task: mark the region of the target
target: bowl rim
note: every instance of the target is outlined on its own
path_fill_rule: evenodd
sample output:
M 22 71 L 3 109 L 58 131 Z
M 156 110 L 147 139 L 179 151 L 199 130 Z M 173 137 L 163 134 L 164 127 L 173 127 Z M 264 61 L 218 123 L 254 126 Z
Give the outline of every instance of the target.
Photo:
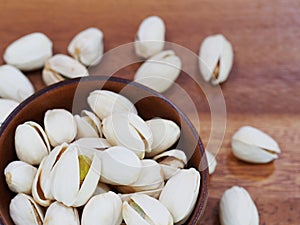
M 160 93 L 154 90 L 134 81 L 127 79 L 118 77 L 104 76 L 89 76 L 85 77 L 81 77 L 65 80 L 45 87 L 39 90 L 20 103 L 9 115 L 1 125 L 0 128 L 0 138 L 4 132 L 6 128 L 9 124 L 20 111 L 29 103 L 33 101 L 42 95 L 46 93 L 61 87 L 82 82 L 95 81 L 107 81 L 123 83 L 129 85 L 136 87 L 150 93 L 151 94 L 158 97 L 175 110 L 186 123 L 191 130 L 194 137 L 197 141 L 197 145 L 199 146 L 201 158 L 205 160 L 204 162 L 207 166 L 207 158 L 203 156 L 205 156 L 205 149 L 201 140 L 201 138 L 194 126 L 185 114 L 172 102 Z M 192 224 L 196 224 L 198 220 L 203 214 L 207 203 L 208 197 L 208 168 L 203 170 L 204 177 L 200 176 L 203 181 L 204 186 L 202 196 L 200 200 L 199 207 L 197 213 L 191 222 Z M 2 221 L 2 213 L 0 210 L 0 225 L 5 225 Z M 199 170 L 198 168 L 195 169 Z

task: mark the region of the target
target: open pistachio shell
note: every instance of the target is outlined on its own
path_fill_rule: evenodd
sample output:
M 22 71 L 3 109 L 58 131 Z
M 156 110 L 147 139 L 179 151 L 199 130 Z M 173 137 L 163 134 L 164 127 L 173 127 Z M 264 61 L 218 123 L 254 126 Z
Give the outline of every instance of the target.
M 81 114 L 81 118 L 79 115 L 75 115 L 74 118 L 76 122 L 77 126 L 77 132 L 76 139 L 88 137 L 100 137 L 102 136 L 101 127 L 101 123 L 98 117 L 93 113 L 89 111 L 85 110 L 83 110 Z
M 171 214 L 174 220 L 174 223 L 179 224 L 183 224 L 191 213 L 196 203 L 198 197 L 201 177 L 199 172 L 193 168 L 188 169 L 182 169 L 175 175 L 168 180 L 163 189 L 159 198 L 159 201 L 167 207 Z
M 80 148 L 89 148 L 97 150 L 102 151 L 112 146 L 107 142 L 107 140 L 103 138 L 81 138 L 72 143 L 77 144 Z
M 93 111 L 101 120 L 108 116 L 114 112 L 125 112 L 125 113 L 129 112 L 137 114 L 136 108 L 130 100 L 123 96 L 114 92 L 105 90 L 96 90 L 92 92 L 88 96 L 87 100 L 90 107 Z
M 17 101 L 8 99 L 1 99 L 0 97 L 0 127 L 1 125 L 12 111 L 20 104 Z
M 109 191 L 111 192 L 109 192 L 92 197 L 85 206 L 83 210 L 81 222 L 82 225 L 99 225 L 97 224 L 106 225 L 120 225 L 122 221 L 122 213 L 121 215 L 122 207 L 122 202 L 119 196 L 113 192 Z
M 21 160 L 30 164 L 34 165 L 38 165 L 44 157 L 48 155 L 50 151 L 50 147 L 48 138 L 43 129 L 38 123 L 32 121 L 28 121 L 18 126 L 15 133 L 15 145 L 17 157 Z

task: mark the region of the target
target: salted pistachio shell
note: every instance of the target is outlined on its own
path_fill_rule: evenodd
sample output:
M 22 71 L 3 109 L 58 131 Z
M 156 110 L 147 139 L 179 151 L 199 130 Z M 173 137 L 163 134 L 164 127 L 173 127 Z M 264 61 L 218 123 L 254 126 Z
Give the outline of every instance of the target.
M 178 125 L 174 122 L 170 120 L 158 118 L 157 118 L 146 121 L 147 125 L 150 127 L 153 137 L 153 141 L 151 149 L 151 152 L 147 153 L 146 154 L 147 157 L 152 157 L 166 150 L 172 146 L 178 139 L 180 135 L 180 129 Z
M 123 202 L 122 210 L 122 214 L 125 221 L 127 225 L 172 225 L 173 221 L 172 217 L 166 207 L 156 199 L 144 194 L 136 194 L 131 196 L 131 198 L 127 201 Z
M 130 100 L 123 96 L 117 93 L 111 91 L 103 90 L 95 90 L 90 93 L 87 99 L 88 103 L 90 107 L 93 111 L 101 120 L 110 115 L 114 112 L 129 112 L 137 114 L 137 111 L 134 105 Z
M 165 42 L 165 25 L 163 21 L 160 17 L 156 16 L 151 16 L 146 18 L 145 18 L 140 25 L 136 35 L 136 38 L 134 43 L 135 51 L 137 55 L 144 58 L 148 58 L 158 53 L 163 50 Z
M 46 134 L 43 129 L 38 123 L 32 121 L 28 121 L 18 126 L 15 132 L 15 146 L 17 157 L 21 160 L 30 164 L 34 165 L 38 165 L 44 157 L 48 155 L 51 149 L 50 148 L 49 141 Z
M 138 157 L 131 151 L 124 147 L 120 146 L 115 146 L 103 151 L 101 156 L 102 164 L 102 169 L 101 182 L 116 185 L 129 185 L 133 183 L 138 179 L 141 172 L 142 165 Z
M 43 223 L 44 215 L 42 210 L 40 206 L 34 202 L 34 200 L 28 195 L 22 193 L 18 193 L 11 201 L 9 207 L 9 212 L 12 219 L 15 225 L 42 225 Z
M 188 169 L 182 169 L 175 175 L 168 180 L 163 189 L 159 198 L 159 201 L 167 207 L 173 217 L 174 223 L 179 224 L 183 224 L 187 219 L 192 212 L 197 200 L 199 192 L 200 186 L 200 181 L 201 177 L 199 172 L 193 168 Z
M 225 81 L 228 77 L 232 67 L 233 63 L 233 51 L 232 46 L 228 40 L 220 34 L 209 36 L 204 39 L 201 45 L 199 53 L 199 62 L 200 72 L 202 73 L 204 80 L 213 84 L 216 85 Z
M 119 196 L 113 192 L 109 191 L 111 192 L 109 192 L 92 197 L 85 206 L 83 210 L 81 221 L 81 225 L 99 225 L 97 224 L 106 225 L 120 225 L 122 221 L 122 213 L 121 215 L 122 207 L 122 202 Z
M 77 145 L 71 144 L 60 157 L 56 163 L 53 169 L 51 192 L 52 192 L 54 199 L 62 203 L 67 206 L 79 207 L 85 204 L 93 194 L 96 188 L 100 178 L 101 172 L 101 161 L 99 157 L 95 156 L 91 158 L 85 155 L 81 155 Z
M 31 191 L 32 185 L 37 169 L 31 165 L 21 161 L 13 161 L 8 164 L 4 170 L 5 179 L 8 186 L 13 192 L 20 193 L 31 194 Z
M 20 104 L 17 101 L 8 99 L 1 99 L 0 97 L 0 127 L 1 125 L 12 111 Z
M 81 118 L 79 115 L 75 115 L 74 118 L 76 122 L 77 126 L 77 131 L 76 138 L 74 139 L 78 139 L 88 137 L 100 137 L 102 136 L 101 127 L 101 123 L 98 117 L 93 113 L 89 111 L 85 110 L 83 110 L 81 114 Z
M 6 49 L 4 53 L 4 61 L 8 64 L 13 65 L 21 70 L 27 71 L 42 68 L 45 62 L 48 58 L 52 56 L 52 42 L 46 35 L 42 33 L 36 32 L 37 33 L 32 33 L 24 36 L 15 41 L 9 45 Z
M 18 102 L 21 102 L 34 93 L 34 89 L 33 86 L 29 80 L 20 70 L 13 66 L 9 65 L 2 65 L 4 66 L 0 66 L 0 97 L 14 100 Z
M 145 152 L 150 152 L 153 140 L 152 133 L 150 129 L 143 119 L 137 115 L 133 113 L 114 113 L 109 116 L 103 119 L 102 124 L 102 131 L 108 142 L 112 145 L 118 145 L 123 146 L 134 152 L 140 159 L 144 158 Z
M 51 204 L 47 209 L 44 220 L 43 225 L 67 225 L 65 224 L 72 225 L 80 225 L 80 222 L 78 212 L 76 208 L 68 207 L 59 202 L 55 202 Z
M 68 47 L 68 51 L 70 55 L 71 55 L 77 60 L 86 66 L 92 66 L 98 64 L 102 58 L 104 46 L 103 45 L 103 35 L 102 31 L 97 28 L 92 27 L 84 30 L 80 32 L 73 38 Z
M 170 50 L 166 50 L 155 55 L 150 58 L 141 65 L 137 71 L 134 77 L 134 81 L 144 85 L 160 93 L 165 91 L 172 86 L 175 81 L 179 75 L 181 71 L 181 66 L 182 66 L 180 58 L 176 55 L 174 51 Z
M 72 114 L 68 111 L 64 109 L 51 109 L 53 110 L 49 110 L 45 113 L 44 120 L 45 131 L 49 139 L 51 145 L 55 147 L 56 146 L 61 144 L 65 142 L 67 143 L 71 143 L 75 137 L 76 136 L 77 128 L 76 123 Z
M 209 175 L 213 174 L 217 165 L 216 157 L 210 152 L 207 150 L 205 151 L 208 163 L 209 174 L 211 174 Z
M 260 130 L 256 128 L 249 126 L 243 126 L 233 135 L 231 144 L 233 153 L 236 157 L 244 161 L 254 163 L 267 163 L 272 161 L 278 158 L 278 155 L 281 151 L 276 141 L 268 135 Z
M 110 185 L 109 187 L 107 184 L 100 182 L 99 182 L 94 193 L 93 192 L 93 196 L 109 192 L 110 191 L 111 191 Z
M 42 72 L 42 78 L 46 85 L 50 85 L 64 80 L 69 79 L 80 77 L 88 76 L 89 74 L 87 69 L 81 64 L 76 60 L 66 55 L 61 54 L 57 54 L 50 58 L 46 61 L 45 66 Z
M 226 190 L 221 198 L 219 208 L 219 217 L 221 225 L 241 225 L 239 224 L 259 225 L 259 217 L 257 209 L 255 205 L 248 192 L 244 188 L 236 186 L 234 186 L 231 188 Z

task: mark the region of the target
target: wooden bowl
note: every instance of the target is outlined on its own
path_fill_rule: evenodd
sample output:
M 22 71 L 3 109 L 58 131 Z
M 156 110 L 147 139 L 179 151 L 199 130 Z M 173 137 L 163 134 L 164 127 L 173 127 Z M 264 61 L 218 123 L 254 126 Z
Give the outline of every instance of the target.
M 181 135 L 176 147 L 185 151 L 189 160 L 187 165 L 190 167 L 198 168 L 204 153 L 204 149 L 200 139 L 192 124 L 182 112 L 173 104 L 161 95 L 154 91 L 139 84 L 124 79 L 103 77 L 88 77 L 69 80 L 50 86 L 36 93 L 20 104 L 7 119 L 2 125 L 0 129 L 0 168 L 1 172 L 0 183 L 0 197 L 1 201 L 0 206 L 0 218 L 4 225 L 14 225 L 9 215 L 9 203 L 15 194 L 10 191 L 5 181 L 4 170 L 8 163 L 17 159 L 14 147 L 14 136 L 16 128 L 18 125 L 30 120 L 43 124 L 43 118 L 44 114 L 48 109 L 59 108 L 64 108 L 74 113 L 80 113 L 81 110 L 89 108 L 86 101 L 88 94 L 92 91 L 98 89 L 105 89 L 120 93 L 134 102 L 140 116 L 145 119 L 156 117 L 166 118 L 175 121 L 181 128 Z M 204 212 L 208 196 L 207 191 L 208 169 L 200 171 L 201 177 L 201 185 L 197 202 L 192 214 L 185 225 L 193 225 L 198 224 Z

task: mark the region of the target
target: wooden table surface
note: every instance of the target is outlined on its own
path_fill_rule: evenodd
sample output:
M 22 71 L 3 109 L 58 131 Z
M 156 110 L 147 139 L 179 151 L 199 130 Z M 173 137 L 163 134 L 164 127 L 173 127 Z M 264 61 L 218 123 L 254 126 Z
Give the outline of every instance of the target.
M 2 55 L 8 44 L 23 35 L 37 31 L 46 33 L 53 42 L 55 53 L 66 53 L 67 44 L 76 33 L 88 27 L 94 26 L 103 30 L 105 38 L 105 51 L 109 50 L 132 41 L 141 20 L 150 15 L 157 15 L 163 18 L 167 26 L 166 39 L 189 49 L 198 55 L 200 43 L 209 34 L 223 33 L 233 44 L 235 56 L 233 69 L 227 82 L 221 86 L 226 103 L 227 115 L 227 126 L 222 146 L 217 155 L 218 165 L 214 174 L 210 178 L 208 203 L 202 225 L 218 225 L 218 203 L 223 192 L 234 184 L 245 187 L 254 199 L 259 211 L 261 225 L 298 225 L 300 221 L 300 156 L 299 152 L 300 136 L 300 16 L 300 2 L 281 0 L 266 1 L 256 0 L 191 0 L 185 1 L 175 0 L 171 1 L 165 0 L 142 1 L 134 0 L 116 1 L 102 0 L 88 0 L 80 2 L 75 0 L 53 1 L 48 0 L 42 1 L 31 0 L 25 1 L 9 0 L 0 0 L 0 55 Z M 232 134 L 242 125 L 252 125 L 266 132 L 277 140 L 282 150 L 279 159 L 272 163 L 264 165 L 254 165 L 241 162 L 233 157 L 230 146 Z M 210 112 L 206 102 L 202 100 L 203 94 L 187 76 L 181 75 L 176 82 L 187 90 L 197 107 L 197 112 L 186 112 L 193 122 L 200 118 L 200 134 L 203 141 L 207 145 L 211 129 Z M 44 87 L 41 77 L 41 71 L 27 73 L 37 90 Z M 116 76 L 132 79 L 138 65 L 133 65 L 118 72 Z M 1 57 L 0 64 L 4 63 Z

